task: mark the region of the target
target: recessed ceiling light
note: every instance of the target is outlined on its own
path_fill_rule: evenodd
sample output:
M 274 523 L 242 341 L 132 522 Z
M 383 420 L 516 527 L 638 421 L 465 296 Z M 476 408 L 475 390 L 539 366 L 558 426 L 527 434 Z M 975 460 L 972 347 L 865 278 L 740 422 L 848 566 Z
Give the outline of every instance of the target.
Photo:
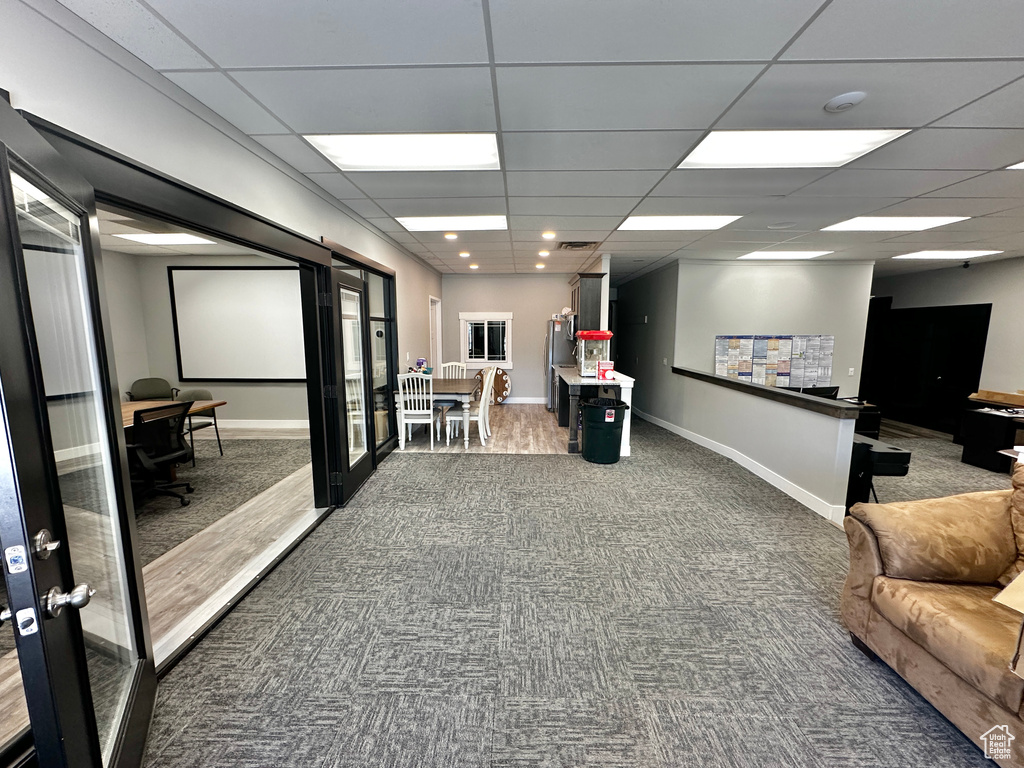
M 865 231 L 869 232 L 900 231 L 921 231 L 965 220 L 971 217 L 942 217 L 920 216 L 909 217 L 887 216 L 862 216 L 825 227 L 820 231 Z
M 447 240 L 453 241 L 458 239 L 458 235 L 455 233 L 445 233 L 444 238 Z
M 215 245 L 214 241 L 183 233 L 151 233 L 149 234 L 115 234 L 116 237 L 144 244 L 168 246 L 179 245 Z
M 424 217 L 397 217 L 396 220 L 408 231 L 448 232 L 452 230 L 465 231 L 498 230 L 507 230 L 507 220 L 505 215 L 477 215 L 475 216 L 446 216 Z
M 621 231 L 631 230 L 664 231 L 662 230 L 688 231 L 717 230 L 742 217 L 741 216 L 721 215 L 693 216 L 689 215 L 677 216 L 629 216 L 617 229 Z
M 538 252 L 538 255 L 542 257 L 548 257 L 550 254 L 550 252 L 546 250 L 542 250 Z
M 470 263 L 469 268 L 475 270 L 479 268 L 480 267 L 476 264 L 471 264 Z
M 463 133 L 459 134 L 369 134 L 308 135 L 303 137 L 343 171 L 435 171 L 500 169 L 500 164 L 495 133 Z
M 759 260 L 803 260 L 815 258 L 832 253 L 834 251 L 757 251 L 738 257 L 738 259 Z
M 1006 170 L 1024 170 L 1024 162 L 1021 162 L 1014 165 L 1009 166 Z
M 545 264 L 543 263 L 538 263 L 535 265 L 537 269 L 543 269 L 545 268 Z
M 464 251 L 459 253 L 459 256 L 463 258 L 467 258 L 471 255 L 470 252 L 469 252 Z
M 839 167 L 905 134 L 909 130 L 775 130 L 737 131 L 713 131 L 680 163 L 679 168 L 771 168 Z
M 553 239 L 557 236 L 555 232 L 548 231 L 541 234 L 542 238 L 549 240 Z
M 892 257 L 898 259 L 939 260 L 963 260 L 975 258 L 983 256 L 1002 253 L 1003 251 L 994 250 L 974 251 L 962 250 L 964 251 L 921 251 Z

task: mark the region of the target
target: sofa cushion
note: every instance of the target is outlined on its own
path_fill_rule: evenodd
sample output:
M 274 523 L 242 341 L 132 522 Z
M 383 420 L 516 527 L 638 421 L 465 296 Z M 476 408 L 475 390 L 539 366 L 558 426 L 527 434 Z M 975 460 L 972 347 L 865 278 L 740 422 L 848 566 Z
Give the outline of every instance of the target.
M 958 583 L 993 584 L 1017 559 L 1017 547 L 1010 519 L 1010 491 L 987 491 L 942 498 L 882 504 L 856 504 L 849 510 L 852 515 L 872 529 L 877 539 L 886 576 L 921 581 L 941 581 Z
M 880 614 L 962 679 L 996 702 L 1013 712 L 1019 711 L 1024 695 L 1024 681 L 1010 671 L 1009 666 L 1016 652 L 1022 617 L 1016 612 L 991 600 L 1000 590 L 996 587 L 918 582 L 878 576 L 874 582 L 872 602 Z
M 1011 496 L 1011 521 L 1018 552 L 1017 558 L 1003 574 L 998 579 L 999 583 L 1005 586 L 1024 571 L 1024 464 L 1018 462 L 1013 467 L 1012 480 L 1013 490 Z

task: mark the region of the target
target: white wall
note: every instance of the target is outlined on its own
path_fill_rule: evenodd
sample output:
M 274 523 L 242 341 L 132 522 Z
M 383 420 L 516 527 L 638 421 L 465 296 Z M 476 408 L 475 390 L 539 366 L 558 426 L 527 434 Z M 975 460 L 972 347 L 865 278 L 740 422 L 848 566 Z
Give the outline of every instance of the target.
M 459 360 L 461 355 L 459 312 L 513 312 L 513 369 L 508 371 L 512 386 L 511 402 L 526 398 L 533 402 L 546 402 L 546 378 L 544 355 L 544 341 L 550 316 L 569 304 L 570 290 L 567 276 L 563 274 L 527 275 L 477 276 L 445 275 L 442 281 L 442 330 L 444 361 Z
M 429 333 L 426 293 L 440 294 L 440 274 L 402 248 L 341 210 L 336 200 L 244 134 L 53 0 L 33 0 L 31 8 L 16 0 L 0 0 L 0 88 L 10 91 L 12 104 L 153 168 L 231 202 L 311 238 L 326 237 L 397 271 L 399 356 L 427 348 Z
M 682 260 L 678 264 L 677 331 L 675 339 L 674 358 L 676 366 L 714 373 L 714 336 L 728 334 L 822 334 L 835 336 L 832 385 L 840 387 L 840 397 L 853 396 L 858 393 L 873 265 L 819 262 L 814 264 L 693 263 Z M 855 376 L 848 376 L 848 368 L 854 368 Z
M 875 278 L 871 293 L 876 296 L 893 296 L 893 309 L 991 303 L 992 309 L 980 384 L 981 389 L 1010 392 L 1024 389 L 1024 356 L 1021 352 L 1020 338 L 1024 327 L 1024 259 L 1018 258 L 985 263 L 975 263 L 965 271 L 960 266 L 886 278 Z
M 678 313 L 691 319 L 705 312 L 715 316 L 720 296 L 709 287 L 706 297 L 692 291 L 693 282 L 684 290 L 683 276 L 693 264 L 675 263 L 617 287 L 619 342 L 615 367 L 636 379 L 633 394 L 634 414 L 728 457 L 833 522 L 840 522 L 843 516 L 854 421 L 836 419 L 672 373 L 673 356 L 687 327 L 676 319 Z M 676 365 L 713 372 L 713 365 L 692 365 L 678 359 Z M 732 273 L 719 274 L 724 283 L 736 278 Z M 706 353 L 713 360 L 713 332 Z M 683 351 L 696 356 L 696 350 L 684 343 Z M 857 354 L 864 341 L 862 326 Z M 864 311 L 865 319 L 867 298 L 865 282 Z

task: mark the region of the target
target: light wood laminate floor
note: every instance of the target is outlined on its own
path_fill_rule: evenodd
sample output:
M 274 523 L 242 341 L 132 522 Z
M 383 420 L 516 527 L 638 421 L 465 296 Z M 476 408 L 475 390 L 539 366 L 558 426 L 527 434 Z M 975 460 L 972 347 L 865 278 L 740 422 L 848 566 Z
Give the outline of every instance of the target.
M 485 446 L 481 445 L 477 423 L 471 423 L 469 453 L 500 454 L 563 454 L 568 452 L 568 428 L 558 427 L 556 415 L 547 411 L 543 404 L 506 404 L 490 406 L 490 416 L 492 435 Z M 434 453 L 465 453 L 464 440 L 461 431 L 458 438 L 452 437 L 450 445 L 445 446 L 445 431 L 442 423 L 440 441 L 435 434 Z M 406 441 L 405 452 L 430 452 L 430 440 L 423 427 L 417 426 L 413 433 L 413 441 Z

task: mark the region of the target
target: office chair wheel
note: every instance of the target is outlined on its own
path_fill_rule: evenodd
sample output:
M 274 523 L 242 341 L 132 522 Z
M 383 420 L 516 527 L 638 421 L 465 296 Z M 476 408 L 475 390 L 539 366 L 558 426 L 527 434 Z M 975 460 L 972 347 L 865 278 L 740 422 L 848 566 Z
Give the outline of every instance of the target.
M 187 498 L 183 498 L 180 500 L 180 504 L 182 507 L 187 506 L 191 503 L 191 500 Z
M 194 491 L 193 487 L 192 486 L 187 484 L 185 487 L 185 492 L 188 493 L 193 493 Z

